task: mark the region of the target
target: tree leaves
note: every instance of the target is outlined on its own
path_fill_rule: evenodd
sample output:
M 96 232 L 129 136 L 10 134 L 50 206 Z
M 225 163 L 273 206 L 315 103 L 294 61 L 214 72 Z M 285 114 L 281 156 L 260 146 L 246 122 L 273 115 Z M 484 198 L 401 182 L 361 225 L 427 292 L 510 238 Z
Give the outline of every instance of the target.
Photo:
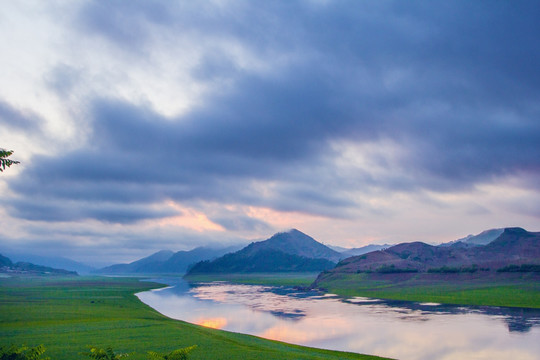
M 21 162 L 13 160 L 7 158 L 12 155 L 14 151 L 10 150 L 7 150 L 0 148 L 0 172 L 4 171 L 6 167 L 9 167 L 14 164 L 18 164 Z

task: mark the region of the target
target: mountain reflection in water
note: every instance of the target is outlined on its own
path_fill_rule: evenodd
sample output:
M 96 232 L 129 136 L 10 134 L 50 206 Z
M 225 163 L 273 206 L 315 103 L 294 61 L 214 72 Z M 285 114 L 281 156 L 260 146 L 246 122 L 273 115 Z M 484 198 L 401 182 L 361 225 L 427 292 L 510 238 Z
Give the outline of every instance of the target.
M 167 316 L 205 326 L 260 336 L 270 339 L 323 348 L 373 354 L 402 359 L 463 359 L 467 358 L 484 359 L 537 359 L 540 352 L 540 310 L 515 308 L 452 306 L 439 304 L 381 300 L 357 297 L 348 299 L 329 294 L 324 295 L 314 291 L 306 292 L 284 287 L 230 284 L 223 282 L 204 283 L 192 285 L 177 279 L 160 279 L 159 282 L 166 283 L 172 287 L 138 294 L 141 300 Z

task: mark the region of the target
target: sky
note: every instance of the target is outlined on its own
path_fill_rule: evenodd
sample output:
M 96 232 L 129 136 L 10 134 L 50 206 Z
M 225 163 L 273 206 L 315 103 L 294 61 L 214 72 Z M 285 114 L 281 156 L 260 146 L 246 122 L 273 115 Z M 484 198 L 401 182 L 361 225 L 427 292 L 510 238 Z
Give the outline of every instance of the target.
M 197 246 L 225 246 L 265 239 L 280 231 L 296 228 L 326 244 L 348 247 L 415 241 L 441 243 L 493 228 L 516 226 L 540 232 L 540 4 L 536 1 L 237 1 L 0 1 L 0 147 L 15 151 L 11 158 L 20 162 L 0 174 L 0 251 L 62 256 L 96 265 L 135 260 L 162 249 L 188 250 Z

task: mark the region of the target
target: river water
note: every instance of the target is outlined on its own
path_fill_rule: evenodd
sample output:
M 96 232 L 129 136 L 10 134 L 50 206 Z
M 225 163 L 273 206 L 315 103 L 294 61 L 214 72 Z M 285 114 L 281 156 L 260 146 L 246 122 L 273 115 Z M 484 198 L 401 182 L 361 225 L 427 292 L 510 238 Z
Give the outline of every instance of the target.
M 142 301 L 168 317 L 210 327 L 308 346 L 376 355 L 407 360 L 457 359 L 516 360 L 540 360 L 540 310 L 491 307 L 470 307 L 395 301 L 385 301 L 358 297 L 346 299 L 333 295 L 323 295 L 317 292 L 303 292 L 291 288 L 233 284 L 222 282 L 203 283 L 193 286 L 180 279 L 157 279 L 171 287 L 136 294 Z

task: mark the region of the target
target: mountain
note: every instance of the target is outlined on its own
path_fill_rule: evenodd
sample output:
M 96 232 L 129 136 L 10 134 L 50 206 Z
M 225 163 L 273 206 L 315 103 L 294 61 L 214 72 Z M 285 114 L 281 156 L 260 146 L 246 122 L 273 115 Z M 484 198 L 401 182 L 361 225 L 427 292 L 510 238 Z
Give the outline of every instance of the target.
M 163 250 L 141 259 L 128 264 L 117 264 L 97 270 L 96 272 L 106 274 L 125 274 L 148 273 L 184 273 L 189 266 L 200 261 L 212 259 L 216 258 L 232 251 L 238 250 L 237 246 L 217 249 L 211 248 L 199 247 L 189 251 L 179 251 L 175 253 L 168 250 Z
M 349 257 L 354 256 L 361 255 L 374 251 L 382 250 L 391 247 L 392 245 L 385 244 L 383 245 L 370 244 L 370 245 L 365 246 L 357 248 L 346 249 L 343 251 L 339 251 L 342 255 L 342 257 Z
M 346 252 L 347 251 L 352 249 L 335 245 L 326 245 L 333 250 L 334 250 L 340 253 Z
M 471 246 L 486 245 L 496 239 L 505 231 L 502 227 L 498 229 L 492 229 L 484 231 L 477 235 L 469 235 L 466 237 L 446 243 L 439 245 L 442 246 L 463 246 L 464 243 L 467 246 Z
M 187 271 L 188 267 L 198 262 L 206 260 L 212 260 L 229 253 L 236 251 L 240 248 L 238 245 L 225 248 L 217 249 L 203 247 L 199 247 L 189 251 L 179 251 L 172 256 L 164 263 L 160 266 L 161 272 L 183 272 Z
M 361 255 L 370 252 L 384 249 L 393 246 L 388 244 L 380 245 L 374 244 L 370 244 L 365 246 L 357 248 L 347 248 L 339 246 L 332 245 L 328 245 L 328 247 L 340 253 L 340 259 L 344 259 L 353 256 Z
M 158 264 L 157 266 L 168 259 L 175 253 L 169 250 L 161 250 L 151 255 L 127 264 L 116 264 L 94 271 L 98 273 L 111 274 L 141 273 L 150 272 L 154 272 L 147 269 L 151 269 Z
M 419 272 L 474 272 L 478 270 L 487 271 L 497 271 L 509 266 L 534 265 L 540 265 L 540 232 L 529 232 L 520 228 L 505 228 L 497 238 L 486 245 L 470 246 L 433 246 L 421 242 L 405 243 L 399 244 L 383 250 L 371 252 L 363 255 L 348 258 L 340 262 L 331 272 L 338 273 L 376 272 L 382 273 Z
M 293 228 L 290 232 L 278 233 L 264 241 L 252 243 L 237 252 L 225 255 L 212 261 L 206 261 L 195 264 L 188 272 L 187 276 L 199 273 L 269 272 L 308 271 L 319 271 L 332 268 L 341 255 L 337 252 L 318 242 L 309 236 Z
M 69 259 L 61 257 L 54 257 L 42 256 L 33 254 L 11 253 L 7 254 L 13 261 L 20 262 L 27 262 L 48 267 L 67 270 L 74 271 L 80 274 L 86 274 L 90 273 L 96 269 L 85 264 Z
M 19 262 L 13 263 L 9 258 L 4 256 L 0 254 L 0 272 L 4 273 L 19 274 L 51 275 L 79 275 L 75 272 L 62 269 L 58 269 L 45 266 L 37 265 L 27 262 Z
M 298 230 L 294 229 L 287 232 L 278 233 L 266 240 L 252 243 L 240 251 L 245 251 L 246 254 L 253 254 L 261 250 L 265 249 L 278 250 L 290 254 L 308 258 L 321 258 L 336 262 L 341 258 L 341 254 L 318 242 L 314 239 Z
M 11 267 L 13 264 L 11 260 L 7 257 L 0 254 L 0 267 Z

